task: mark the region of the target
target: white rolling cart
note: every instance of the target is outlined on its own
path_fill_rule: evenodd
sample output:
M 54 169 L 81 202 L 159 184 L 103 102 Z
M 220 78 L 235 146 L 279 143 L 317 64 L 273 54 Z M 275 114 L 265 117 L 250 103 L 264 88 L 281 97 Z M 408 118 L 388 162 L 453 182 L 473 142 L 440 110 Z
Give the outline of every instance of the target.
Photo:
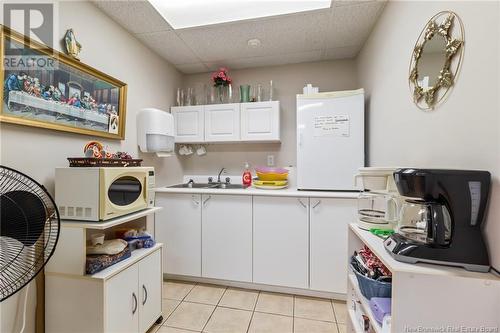
M 64 332 L 124 332 L 145 333 L 155 322 L 162 321 L 162 288 L 163 284 L 162 267 L 162 243 L 157 243 L 154 247 L 134 250 L 128 258 L 92 275 L 85 274 L 86 242 L 93 233 L 105 233 L 107 239 L 114 237 L 114 231 L 117 227 L 144 228 L 154 236 L 154 213 L 162 208 L 154 207 L 102 222 L 98 222 L 61 220 L 61 231 L 57 249 L 45 269 L 45 331 L 53 333 Z
M 393 259 L 384 247 L 383 240 L 367 231 L 361 229 L 354 223 L 349 225 L 348 238 L 348 252 L 350 256 L 365 245 L 383 262 L 392 273 L 392 313 L 390 330 L 384 331 L 393 333 L 414 332 L 497 332 L 500 326 L 500 278 L 494 274 L 486 273 L 469 272 L 462 268 L 425 264 L 410 264 L 399 262 Z M 369 302 L 360 292 L 357 280 L 353 272 L 349 269 L 348 279 L 347 304 L 348 313 L 347 326 L 347 332 L 353 332 L 360 333 L 364 332 L 356 317 L 353 307 L 354 302 L 358 301 L 363 313 L 369 318 L 372 329 L 376 333 L 383 332 L 381 325 L 377 323 L 369 307 Z

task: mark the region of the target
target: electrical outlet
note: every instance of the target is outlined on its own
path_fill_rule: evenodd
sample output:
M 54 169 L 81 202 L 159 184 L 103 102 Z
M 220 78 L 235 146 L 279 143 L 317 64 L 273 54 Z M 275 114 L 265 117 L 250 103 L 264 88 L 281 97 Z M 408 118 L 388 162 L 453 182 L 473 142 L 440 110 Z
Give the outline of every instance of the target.
M 274 159 L 274 155 L 268 155 L 267 158 L 267 166 L 269 167 L 273 167 L 275 164 Z

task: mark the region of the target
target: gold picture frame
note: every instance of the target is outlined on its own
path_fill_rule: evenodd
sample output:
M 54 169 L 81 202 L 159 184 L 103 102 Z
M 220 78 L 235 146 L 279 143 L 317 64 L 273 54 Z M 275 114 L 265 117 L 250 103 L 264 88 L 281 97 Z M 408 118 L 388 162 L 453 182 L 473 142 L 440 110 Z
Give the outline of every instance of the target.
M 441 11 L 432 17 L 421 32 L 412 52 L 409 69 L 408 79 L 413 101 L 418 108 L 422 110 L 432 110 L 440 103 L 444 101 L 453 86 L 455 82 L 461 67 L 463 57 L 465 40 L 463 23 L 460 18 L 455 12 L 449 11 Z M 436 68 L 436 56 L 440 59 L 442 65 Z M 433 66 L 429 65 L 431 57 L 434 57 Z M 458 28 L 454 32 L 455 24 Z M 432 73 L 429 73 L 431 67 L 433 69 Z M 432 81 L 430 86 L 428 81 Z M 426 64 L 422 63 L 426 60 Z
M 0 99 L 2 103 L 0 111 L 0 122 L 36 127 L 100 137 L 123 140 L 125 136 L 127 84 L 77 60 L 29 38 L 0 24 L 0 73 L 1 79 Z M 43 62 L 45 66 L 39 66 Z

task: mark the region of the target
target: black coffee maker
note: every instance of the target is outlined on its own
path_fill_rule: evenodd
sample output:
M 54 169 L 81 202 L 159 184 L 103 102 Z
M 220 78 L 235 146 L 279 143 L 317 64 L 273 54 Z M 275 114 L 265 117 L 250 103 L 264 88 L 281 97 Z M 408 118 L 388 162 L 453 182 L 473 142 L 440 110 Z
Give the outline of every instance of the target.
M 395 233 L 384 241 L 385 248 L 396 260 L 409 263 L 422 262 L 463 267 L 469 271 L 487 272 L 490 268 L 489 258 L 483 237 L 481 225 L 483 221 L 489 195 L 491 174 L 485 171 L 430 169 L 416 169 L 407 168 L 395 170 L 394 177 L 399 194 L 407 198 L 401 209 L 400 221 Z

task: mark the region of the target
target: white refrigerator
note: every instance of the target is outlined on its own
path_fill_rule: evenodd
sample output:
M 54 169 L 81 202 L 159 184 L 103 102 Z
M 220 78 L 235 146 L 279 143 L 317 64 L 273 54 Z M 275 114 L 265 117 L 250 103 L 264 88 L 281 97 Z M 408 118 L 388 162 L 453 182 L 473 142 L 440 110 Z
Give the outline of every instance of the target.
M 304 95 L 297 95 L 297 186 L 299 190 L 325 190 L 348 191 L 357 190 L 354 184 L 354 177 L 360 167 L 364 166 L 365 159 L 364 138 L 364 89 L 357 90 L 319 93 Z

